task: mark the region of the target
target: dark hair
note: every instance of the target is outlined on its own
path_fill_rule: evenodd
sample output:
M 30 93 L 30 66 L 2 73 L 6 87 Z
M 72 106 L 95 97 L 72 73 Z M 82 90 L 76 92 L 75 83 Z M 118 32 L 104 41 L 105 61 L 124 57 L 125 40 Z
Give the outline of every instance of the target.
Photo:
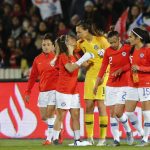
M 89 33 L 95 36 L 103 36 L 103 31 L 99 28 L 97 24 L 92 22 L 91 20 L 80 20 L 77 24 L 76 26 L 81 26 L 84 30 L 88 30 Z
M 66 37 L 67 36 L 63 35 L 62 36 L 58 38 L 57 42 L 59 47 L 60 53 L 61 54 L 62 53 L 66 53 L 66 55 L 70 55 L 68 53 L 68 49 L 66 45 Z
M 77 36 L 76 35 L 72 33 L 69 33 L 65 36 L 68 36 L 66 38 L 69 36 L 77 40 Z
M 73 38 L 77 40 L 77 37 L 73 34 L 70 33 L 66 35 L 66 40 L 67 42 L 67 38 L 69 35 L 72 39 Z M 78 60 L 79 59 L 77 54 L 74 50 L 73 52 L 73 56 Z
M 93 23 L 91 26 L 91 30 L 93 35 L 98 36 L 103 36 L 103 32 L 96 23 Z
M 134 20 L 134 17 L 131 13 L 131 12 L 133 8 L 134 7 L 138 8 L 139 12 L 141 11 L 141 7 L 139 5 L 135 4 L 136 5 L 130 6 L 128 13 L 127 25 L 126 25 L 128 29 L 130 25 Z
M 119 37 L 119 33 L 116 31 L 112 31 L 108 32 L 107 38 L 110 38 L 114 36 Z
M 53 44 L 52 35 L 50 33 L 46 33 L 43 37 L 43 40 L 48 40 L 52 41 Z
M 144 42 L 145 40 L 145 44 L 150 43 L 150 35 L 148 31 L 144 30 L 143 29 L 143 33 L 145 38 Z
M 134 28 L 131 32 L 133 33 L 135 37 L 139 37 L 142 43 L 145 44 L 149 43 L 150 41 L 150 37 L 148 32 L 147 31 L 140 28 Z M 134 47 L 135 49 L 134 45 L 131 49 L 130 54 L 133 54 L 134 52 Z
M 134 52 L 135 46 L 133 46 L 132 48 L 131 46 L 130 54 L 132 55 Z
M 81 26 L 84 30 L 88 30 L 89 32 L 89 33 L 93 34 L 91 27 L 92 23 L 91 21 L 85 20 L 80 20 L 77 24 L 76 26 Z
M 145 43 L 147 36 L 146 38 L 145 30 L 144 30 L 140 28 L 136 28 L 138 27 L 135 28 L 131 31 L 134 35 L 135 37 L 139 37 L 142 43 Z

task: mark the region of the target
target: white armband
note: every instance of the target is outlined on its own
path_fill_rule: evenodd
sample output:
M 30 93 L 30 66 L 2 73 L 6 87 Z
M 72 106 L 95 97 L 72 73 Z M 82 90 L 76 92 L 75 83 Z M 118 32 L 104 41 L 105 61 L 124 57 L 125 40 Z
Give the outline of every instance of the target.
M 89 52 L 86 52 L 79 60 L 75 62 L 79 67 L 82 63 L 83 63 L 92 58 L 94 58 L 94 54 Z
M 98 49 L 98 55 L 101 57 L 105 56 L 104 55 L 104 51 L 105 53 L 104 49 L 100 49 L 99 51 Z

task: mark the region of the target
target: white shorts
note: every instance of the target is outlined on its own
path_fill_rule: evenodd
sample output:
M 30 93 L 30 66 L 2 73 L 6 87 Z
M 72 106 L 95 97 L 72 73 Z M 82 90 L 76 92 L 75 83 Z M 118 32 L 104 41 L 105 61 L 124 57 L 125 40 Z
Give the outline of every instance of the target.
M 106 106 L 109 106 L 119 104 L 125 104 L 126 96 L 126 92 L 128 87 L 112 87 L 106 86 L 106 90 L 105 101 L 104 102 Z
M 57 108 L 66 109 L 76 108 L 80 108 L 80 99 L 79 94 L 67 94 L 61 93 L 56 91 L 56 106 Z
M 39 93 L 38 102 L 38 107 L 47 107 L 49 105 L 56 105 L 56 91 L 54 90 L 50 90 L 52 91 L 41 92 Z
M 150 99 L 150 88 L 149 87 L 137 88 L 129 87 L 127 92 L 126 99 L 126 100 L 141 101 L 141 102 L 144 101 L 149 101 Z

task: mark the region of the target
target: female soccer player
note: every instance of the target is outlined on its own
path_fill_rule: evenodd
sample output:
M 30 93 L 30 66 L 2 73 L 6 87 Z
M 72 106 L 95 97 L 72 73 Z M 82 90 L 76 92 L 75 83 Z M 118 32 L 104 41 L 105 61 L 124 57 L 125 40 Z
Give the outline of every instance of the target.
M 74 144 L 69 145 L 71 146 L 75 145 L 76 146 L 83 146 L 87 145 L 87 142 L 85 141 L 80 141 L 80 125 L 79 121 L 80 107 L 80 100 L 78 91 L 77 86 L 78 69 L 82 58 L 78 61 L 74 55 L 74 50 L 76 46 L 76 39 L 69 35 L 65 35 L 67 36 L 63 36 L 58 39 L 59 50 L 60 50 L 58 58 L 59 62 L 59 75 L 57 87 L 56 98 L 57 115 L 54 126 L 53 138 L 53 142 L 55 145 L 59 144 L 58 141 L 58 139 L 60 131 L 61 122 L 62 122 L 67 111 L 69 110 L 71 114 L 73 130 L 74 132 L 74 137 L 75 141 Z
M 110 116 L 111 129 L 114 139 L 114 146 L 119 146 L 120 144 L 120 135 L 118 127 L 118 121 L 116 120 L 116 116 L 118 119 L 123 125 L 127 134 L 127 141 L 130 146 L 133 142 L 133 139 L 131 130 L 128 121 L 127 117 L 124 113 L 125 103 L 126 90 L 128 87 L 128 80 L 127 76 L 130 70 L 130 60 L 129 62 L 130 49 L 131 49 L 129 45 L 122 45 L 120 41 L 119 35 L 117 31 L 112 31 L 108 33 L 108 40 L 110 44 L 110 47 L 105 50 L 105 52 L 101 68 L 99 73 L 97 79 L 94 89 L 94 94 L 96 94 L 99 85 L 102 84 L 104 75 L 109 64 L 110 66 L 110 71 L 108 81 L 107 80 L 106 93 L 105 102 L 106 106 L 109 106 L 110 110 Z
M 132 68 L 131 66 L 133 81 L 131 77 L 129 81 L 134 83 L 130 85 L 133 86 L 128 90 L 126 98 L 127 99 L 126 104 L 126 110 L 128 114 L 129 118 L 134 119 L 134 117 L 133 113 L 135 109 L 138 102 L 139 100 L 142 104 L 142 108 L 144 119 L 144 134 L 140 144 L 137 146 L 143 146 L 148 145 L 148 139 L 150 132 L 150 48 L 144 43 L 147 43 L 147 35 L 149 34 L 145 34 L 145 31 L 139 28 L 134 28 L 131 32 L 129 36 L 129 41 L 130 43 L 133 47 L 131 51 L 131 62 Z
M 100 87 L 99 85 L 99 87 L 96 95 L 93 94 L 93 90 L 96 80 L 99 70 L 101 66 L 102 61 L 102 57 L 101 53 L 103 50 L 101 49 L 105 49 L 109 47 L 109 44 L 107 40 L 104 36 L 94 36 L 92 29 L 92 24 L 84 21 L 82 21 L 77 24 L 76 29 L 77 35 L 79 39 L 78 42 L 77 49 L 81 50 L 85 53 L 86 52 L 91 52 L 94 54 L 94 58 L 90 60 L 90 61 L 86 74 L 84 85 L 84 97 L 86 104 L 86 109 L 85 120 L 87 136 L 88 140 L 91 145 L 94 144 L 93 137 L 93 133 L 94 115 L 93 117 L 95 103 L 96 101 L 98 107 L 100 118 L 99 116 L 100 132 L 100 139 L 97 145 L 97 146 L 101 146 L 105 145 L 105 140 L 107 131 L 108 117 L 106 112 L 106 108 L 104 104 L 105 84 L 107 79 L 105 77 L 104 82 Z
M 46 34 L 43 39 L 42 42 L 42 48 L 43 52 L 35 58 L 33 63 L 31 73 L 29 78 L 25 96 L 25 101 L 28 102 L 29 102 L 31 90 L 33 87 L 37 79 L 39 79 L 39 91 L 40 91 L 38 99 L 38 107 L 39 105 L 42 120 L 46 122 L 48 125 L 48 134 L 46 140 L 43 144 L 46 145 L 51 144 L 52 133 L 53 129 L 54 119 L 55 121 L 54 116 L 56 101 L 55 95 L 56 93 L 56 85 L 58 78 L 58 70 L 56 66 L 53 66 L 53 68 L 50 64 L 51 60 L 55 57 L 54 48 L 51 38 L 49 34 Z

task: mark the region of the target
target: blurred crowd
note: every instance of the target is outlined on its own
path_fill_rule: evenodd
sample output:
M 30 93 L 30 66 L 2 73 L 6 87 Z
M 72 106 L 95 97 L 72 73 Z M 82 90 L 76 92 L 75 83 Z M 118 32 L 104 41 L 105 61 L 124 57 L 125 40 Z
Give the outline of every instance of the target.
M 46 33 L 51 33 L 53 40 L 59 36 L 71 32 L 76 35 L 75 29 L 76 23 L 81 19 L 94 21 L 103 32 L 107 33 L 111 26 L 115 25 L 118 19 L 125 10 L 129 7 L 129 11 L 126 23 L 126 28 L 127 30 L 141 12 L 143 12 L 146 18 L 150 19 L 150 0 L 60 0 L 62 10 L 62 14 L 52 16 L 45 19 L 42 18 L 38 7 L 32 3 L 32 0 L 1 0 L 0 3 L 0 68 L 21 68 L 23 73 L 27 71 L 32 65 L 34 59 L 41 51 L 41 44 L 42 36 Z M 41 1 L 43 0 L 36 0 Z

